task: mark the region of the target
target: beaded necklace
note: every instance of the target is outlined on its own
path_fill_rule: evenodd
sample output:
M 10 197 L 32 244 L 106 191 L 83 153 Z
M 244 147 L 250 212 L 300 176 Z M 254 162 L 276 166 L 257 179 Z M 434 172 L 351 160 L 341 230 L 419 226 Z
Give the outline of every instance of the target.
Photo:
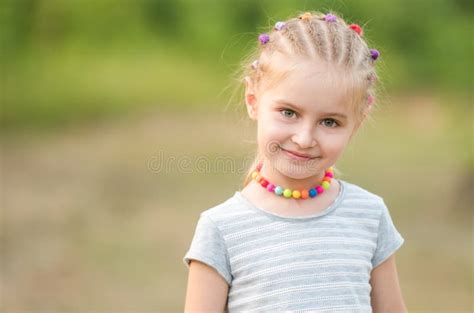
M 309 189 L 297 190 L 292 190 L 288 188 L 284 188 L 280 186 L 277 186 L 271 183 L 262 176 L 260 172 L 263 164 L 259 163 L 255 170 L 252 174 L 252 178 L 263 187 L 277 195 L 282 196 L 286 198 L 303 199 L 313 198 L 321 194 L 326 190 L 330 188 L 330 182 L 334 176 L 332 167 L 330 167 L 325 171 L 325 175 L 323 181 L 318 185 L 314 187 Z

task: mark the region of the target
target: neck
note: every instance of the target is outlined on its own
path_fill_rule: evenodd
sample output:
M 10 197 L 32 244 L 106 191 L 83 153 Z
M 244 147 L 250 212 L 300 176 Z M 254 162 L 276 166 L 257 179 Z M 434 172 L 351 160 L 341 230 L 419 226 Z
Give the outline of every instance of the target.
M 263 177 L 276 186 L 280 186 L 284 188 L 299 189 L 309 189 L 314 187 L 320 184 L 324 178 L 325 174 L 324 170 L 317 174 L 306 178 L 298 179 L 286 176 L 270 165 L 268 163 L 264 162 L 262 167 L 260 171 Z

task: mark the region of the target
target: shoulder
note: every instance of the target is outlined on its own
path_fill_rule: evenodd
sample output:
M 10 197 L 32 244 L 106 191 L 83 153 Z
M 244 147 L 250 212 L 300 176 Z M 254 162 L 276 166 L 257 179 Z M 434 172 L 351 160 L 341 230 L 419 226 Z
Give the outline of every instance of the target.
M 252 212 L 245 203 L 241 201 L 238 192 L 235 192 L 232 196 L 222 202 L 215 205 L 207 209 L 200 214 L 200 218 L 205 218 L 213 222 L 218 228 L 231 222 L 240 216 L 241 217 L 252 214 Z
M 345 207 L 347 208 L 359 210 L 364 217 L 373 220 L 371 223 L 377 227 L 377 231 L 383 235 L 381 236 L 390 236 L 389 232 L 394 232 L 394 225 L 391 216 L 390 211 L 382 197 L 360 186 L 348 182 L 344 182 L 347 192 L 345 199 Z
M 383 197 L 370 191 L 363 187 L 359 185 L 342 180 L 340 180 L 342 185 L 344 186 L 345 192 L 344 191 L 345 196 L 344 198 L 346 202 L 352 203 L 366 207 L 378 208 L 381 212 L 386 205 L 385 204 Z
M 368 199 L 377 200 L 384 200 L 381 196 L 374 193 L 370 191 L 359 185 L 342 180 L 340 180 L 341 182 L 344 186 L 346 190 L 346 194 L 350 197 L 356 197 L 364 199 L 364 198 Z

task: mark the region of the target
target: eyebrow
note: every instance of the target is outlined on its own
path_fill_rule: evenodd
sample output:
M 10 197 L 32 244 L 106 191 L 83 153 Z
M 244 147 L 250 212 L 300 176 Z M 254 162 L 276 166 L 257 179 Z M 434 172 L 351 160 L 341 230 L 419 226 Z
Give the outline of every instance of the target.
M 289 101 L 283 100 L 277 100 L 276 102 L 280 103 L 281 104 L 292 108 L 296 110 L 303 111 L 302 109 L 295 105 L 288 102 Z M 339 117 L 343 119 L 347 119 L 347 116 L 344 114 L 336 112 L 323 112 L 324 115 L 331 116 L 335 116 Z

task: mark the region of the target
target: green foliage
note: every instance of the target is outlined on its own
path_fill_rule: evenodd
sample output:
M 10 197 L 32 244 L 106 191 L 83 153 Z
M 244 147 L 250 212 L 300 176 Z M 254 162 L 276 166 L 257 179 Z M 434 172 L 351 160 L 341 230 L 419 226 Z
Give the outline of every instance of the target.
M 369 43 L 383 53 L 378 65 L 382 75 L 382 82 L 388 91 L 398 91 L 423 89 L 443 94 L 468 93 L 472 86 L 472 20 L 473 6 L 471 1 L 457 0 L 410 1 L 402 0 L 383 2 L 372 0 L 356 1 L 258 1 L 242 0 L 238 1 L 148 0 L 137 1 L 121 0 L 86 1 L 82 0 L 6 0 L 0 3 L 0 23 L 2 106 L 2 126 L 9 128 L 29 124 L 47 124 L 143 108 L 144 103 L 166 107 L 170 101 L 174 109 L 187 109 L 189 105 L 196 106 L 217 101 L 217 96 L 230 82 L 230 74 L 239 66 L 239 62 L 256 43 L 258 33 L 269 30 L 276 21 L 288 18 L 306 10 L 335 11 L 343 15 L 347 21 L 362 24 Z M 163 67 L 175 73 L 164 75 Z

